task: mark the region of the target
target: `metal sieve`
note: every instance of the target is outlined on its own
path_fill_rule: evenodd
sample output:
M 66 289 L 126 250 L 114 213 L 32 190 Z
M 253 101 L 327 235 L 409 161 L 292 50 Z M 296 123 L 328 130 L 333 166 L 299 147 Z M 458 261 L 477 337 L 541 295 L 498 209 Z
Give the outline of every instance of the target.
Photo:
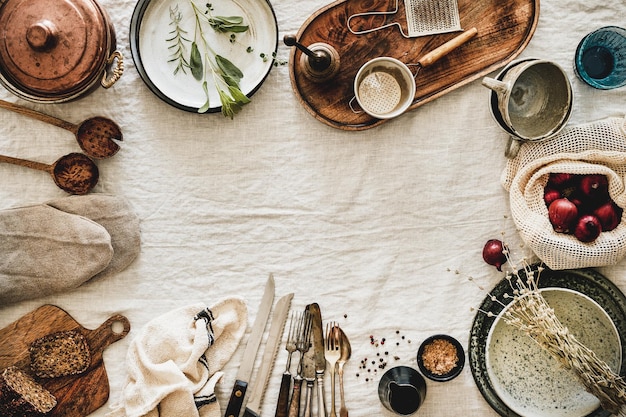
M 369 12 L 354 14 L 349 17 L 347 21 L 348 28 L 352 33 L 357 35 L 369 33 L 374 31 L 393 26 L 397 26 L 404 37 L 409 38 L 451 32 L 461 30 L 460 18 L 457 0 L 404 0 L 408 35 L 403 29 L 399 22 L 394 22 L 378 27 L 356 31 L 352 29 L 351 22 L 352 18 L 361 17 L 383 15 L 391 15 L 396 14 L 399 10 L 399 0 L 395 0 L 395 7 L 393 11 L 375 12 Z
M 379 71 L 371 73 L 364 78 L 358 87 L 361 104 L 363 108 L 368 109 L 371 113 L 380 114 L 386 114 L 395 109 L 400 102 L 402 91 L 399 83 L 390 73 Z
M 375 58 L 365 63 L 358 71 L 354 83 L 355 98 L 363 110 L 375 118 L 390 118 L 395 117 L 407 110 L 414 100 L 416 87 L 415 80 L 421 69 L 434 63 L 455 49 L 459 47 L 477 35 L 477 28 L 471 28 L 436 48 L 422 57 L 414 64 L 405 64 L 393 57 L 383 57 Z M 408 65 L 416 67 L 415 74 L 409 69 Z M 354 113 L 360 113 L 352 107 L 352 99 L 349 104 Z

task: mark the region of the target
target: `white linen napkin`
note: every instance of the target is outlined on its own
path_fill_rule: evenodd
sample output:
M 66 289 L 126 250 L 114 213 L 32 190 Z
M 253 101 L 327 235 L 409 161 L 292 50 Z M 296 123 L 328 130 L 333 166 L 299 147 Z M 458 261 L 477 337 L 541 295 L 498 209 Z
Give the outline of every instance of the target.
M 146 324 L 131 343 L 126 359 L 128 371 L 127 381 L 122 391 L 120 403 L 111 407 L 108 417 L 221 417 L 221 411 L 213 390 L 223 373 L 218 372 L 231 357 L 245 333 L 247 322 L 247 310 L 244 301 L 239 298 L 227 298 L 208 308 L 200 303 L 174 310 L 156 318 Z

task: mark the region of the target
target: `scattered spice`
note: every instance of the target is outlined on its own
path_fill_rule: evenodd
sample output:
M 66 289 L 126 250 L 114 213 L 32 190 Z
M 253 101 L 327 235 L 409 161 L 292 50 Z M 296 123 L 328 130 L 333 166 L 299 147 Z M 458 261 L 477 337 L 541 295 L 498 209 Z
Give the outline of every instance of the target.
M 392 340 L 385 337 L 379 338 L 372 334 L 369 335 L 369 344 L 376 349 L 375 353 L 378 361 L 370 359 L 366 357 L 360 361 L 359 370 L 360 372 L 377 373 L 378 369 L 385 370 L 388 364 L 388 359 L 383 356 L 391 356 L 396 361 L 400 360 L 400 356 L 393 354 L 388 350 L 382 350 L 382 347 L 386 347 L 387 342 L 396 342 L 396 346 L 400 346 L 400 342 L 409 343 L 412 342 L 403 335 L 400 335 L 400 330 L 395 330 L 395 335 L 398 335 Z M 366 382 L 372 378 L 366 378 Z M 359 373 L 355 375 L 359 377 Z
M 422 355 L 422 360 L 425 368 L 432 373 L 438 375 L 445 375 L 454 369 L 459 359 L 456 347 L 449 341 L 442 339 L 435 339 L 425 346 Z

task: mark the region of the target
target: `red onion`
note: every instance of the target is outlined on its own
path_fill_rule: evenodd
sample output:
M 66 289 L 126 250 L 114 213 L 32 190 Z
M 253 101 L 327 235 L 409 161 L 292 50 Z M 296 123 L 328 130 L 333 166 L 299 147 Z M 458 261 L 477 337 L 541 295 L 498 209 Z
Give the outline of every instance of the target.
M 559 188 L 565 185 L 569 182 L 574 178 L 574 175 L 569 173 L 551 173 L 549 176 L 548 183 L 549 185 L 553 185 Z
M 545 201 L 547 208 L 554 201 L 562 197 L 561 192 L 556 189 L 546 187 L 544 191 L 544 203 Z
M 593 213 L 598 219 L 601 225 L 603 231 L 609 231 L 615 229 L 620 223 L 623 210 L 619 207 L 612 201 L 609 201 L 604 204 L 596 209 Z
M 565 233 L 569 233 L 578 218 L 578 210 L 575 204 L 566 198 L 561 198 L 552 202 L 548 208 L 549 220 L 556 232 Z
M 579 220 L 575 228 L 574 233 L 575 236 L 579 241 L 588 243 L 594 241 L 598 237 L 602 230 L 600 222 L 596 216 L 590 215 L 583 215 Z
M 482 255 L 485 262 L 496 267 L 498 271 L 501 271 L 501 266 L 507 262 L 507 258 L 504 252 L 506 248 L 502 241 L 496 239 L 492 239 L 487 241 L 483 248 Z
M 598 203 L 602 203 L 606 201 L 609 197 L 608 190 L 608 180 L 605 175 L 597 174 L 590 174 L 582 177 L 579 187 L 580 191 L 587 197 L 593 199 Z

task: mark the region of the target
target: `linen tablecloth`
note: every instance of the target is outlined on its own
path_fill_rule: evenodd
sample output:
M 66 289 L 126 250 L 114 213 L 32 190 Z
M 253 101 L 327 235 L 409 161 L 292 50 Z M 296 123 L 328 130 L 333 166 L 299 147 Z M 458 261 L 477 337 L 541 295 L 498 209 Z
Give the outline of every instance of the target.
M 130 0 L 100 0 L 116 27 L 119 48 L 126 58 L 126 72 L 110 90 L 101 89 L 72 103 L 35 104 L 22 101 L 0 88 L 0 97 L 76 122 L 95 115 L 110 117 L 121 126 L 125 138 L 120 152 L 111 159 L 99 161 L 101 176 L 95 191 L 127 197 L 141 219 L 142 249 L 139 258 L 127 269 L 113 277 L 89 282 L 76 290 L 40 299 L 0 306 L 0 328 L 47 302 L 65 308 L 83 327 L 94 328 L 116 312 L 127 316 L 133 326 L 129 336 L 106 349 L 104 359 L 111 386 L 110 404 L 118 399 L 124 383 L 126 351 L 135 334 L 153 317 L 197 301 L 210 305 L 232 294 L 246 299 L 249 312 L 248 332 L 232 360 L 224 367 L 225 375 L 215 392 L 225 408 L 268 274 L 274 272 L 277 297 L 294 291 L 293 310 L 317 301 L 325 321 L 337 320 L 352 341 L 353 356 L 346 366 L 346 400 L 351 416 L 392 415 L 379 404 L 376 388 L 382 371 L 360 369 L 361 361 L 389 353 L 388 365 L 415 366 L 418 343 L 434 333 L 448 333 L 466 346 L 475 308 L 503 275 L 484 263 L 480 253 L 486 240 L 503 236 L 520 256 L 525 254 L 509 215 L 508 195 L 498 180 L 506 162 L 504 151 L 507 135 L 493 122 L 488 105 L 489 92 L 478 80 L 379 127 L 361 132 L 343 132 L 320 123 L 301 106 L 290 86 L 288 66 L 276 66 L 249 105 L 232 121 L 217 114 L 200 115 L 179 110 L 161 101 L 144 85 L 132 62 L 129 44 L 129 26 L 135 2 Z M 539 23 L 531 41 L 520 57 L 547 58 L 564 67 L 572 83 L 575 101 L 570 125 L 625 114 L 626 88 L 607 91 L 594 90 L 575 77 L 572 60 L 578 42 L 586 33 L 605 25 L 624 25 L 626 3 L 618 1 L 542 0 Z M 79 148 L 69 133 L 3 110 L 0 114 L 0 153 L 48 162 Z M 449 383 L 428 382 L 428 392 L 419 416 L 497 416 L 483 399 L 467 366 L 459 377 Z M 38 203 L 65 195 L 45 173 L 2 163 L 0 167 L 0 209 Z M 295 33 L 310 15 L 326 4 L 326 0 L 273 0 L 281 37 Z M 263 415 L 273 415 L 287 353 L 280 349 L 263 405 Z M 626 291 L 626 261 L 599 270 Z M 289 49 L 280 42 L 278 59 L 288 59 Z M 386 340 L 385 348 L 371 344 L 370 337 Z M 109 411 L 108 403 L 92 415 L 103 416 Z M 471 274 L 485 289 L 467 281 Z

